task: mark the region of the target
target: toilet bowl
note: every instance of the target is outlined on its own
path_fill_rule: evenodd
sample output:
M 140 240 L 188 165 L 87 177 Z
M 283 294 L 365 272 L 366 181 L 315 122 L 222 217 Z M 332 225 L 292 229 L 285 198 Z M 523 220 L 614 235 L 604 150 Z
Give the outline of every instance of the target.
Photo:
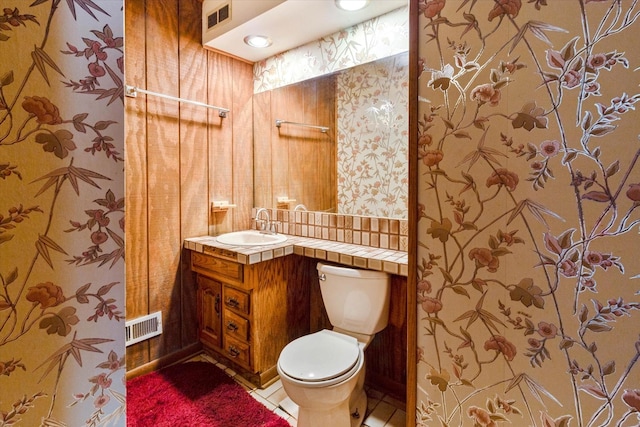
M 355 427 L 361 425 L 366 409 L 366 395 L 363 388 L 365 368 L 364 345 L 352 337 L 329 330 L 324 330 L 307 335 L 288 344 L 281 353 L 277 367 L 283 387 L 288 396 L 298 407 L 297 425 L 301 427 L 331 426 Z
M 284 389 L 291 401 L 298 406 L 297 427 L 357 427 L 362 424 L 367 408 L 367 398 L 364 390 L 365 368 L 365 350 L 374 335 L 387 326 L 390 285 L 389 275 L 382 272 L 363 270 L 317 263 L 322 297 L 333 330 L 325 329 L 299 338 L 289 343 L 280 354 L 277 365 L 277 369 Z

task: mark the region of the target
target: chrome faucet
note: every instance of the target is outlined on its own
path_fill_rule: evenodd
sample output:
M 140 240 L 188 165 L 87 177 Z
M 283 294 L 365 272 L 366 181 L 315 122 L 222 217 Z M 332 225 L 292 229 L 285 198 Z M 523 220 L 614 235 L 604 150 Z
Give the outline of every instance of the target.
M 256 222 L 260 221 L 260 214 L 264 213 L 266 220 L 262 220 L 260 228 L 261 233 L 270 234 L 277 234 L 277 231 L 275 223 L 271 221 L 269 213 L 266 208 L 260 208 L 256 211 L 255 220 Z

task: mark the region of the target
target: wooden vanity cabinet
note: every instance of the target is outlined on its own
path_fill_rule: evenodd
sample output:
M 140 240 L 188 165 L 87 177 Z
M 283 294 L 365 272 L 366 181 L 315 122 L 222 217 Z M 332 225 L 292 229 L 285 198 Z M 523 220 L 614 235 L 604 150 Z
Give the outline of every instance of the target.
M 288 282 L 288 277 L 297 270 L 290 257 L 282 257 L 250 265 L 246 265 L 215 256 L 192 252 L 191 261 L 191 270 L 197 274 L 197 289 L 199 335 L 201 343 L 218 358 L 227 363 L 255 385 L 262 387 L 277 376 L 276 364 L 281 351 L 287 343 L 307 333 L 309 329 L 308 311 L 309 292 L 301 286 L 295 286 L 296 281 Z

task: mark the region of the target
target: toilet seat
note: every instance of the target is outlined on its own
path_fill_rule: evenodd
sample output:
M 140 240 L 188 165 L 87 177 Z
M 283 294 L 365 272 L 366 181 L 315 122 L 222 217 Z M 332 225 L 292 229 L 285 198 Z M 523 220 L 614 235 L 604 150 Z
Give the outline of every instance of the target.
M 340 382 L 354 374 L 358 369 L 360 360 L 363 356 L 358 341 L 353 337 L 328 330 L 323 330 L 313 334 L 307 335 L 297 339 L 288 344 L 281 352 L 278 362 L 279 367 L 282 372 L 293 379 L 307 383 L 311 386 L 318 385 L 328 386 Z

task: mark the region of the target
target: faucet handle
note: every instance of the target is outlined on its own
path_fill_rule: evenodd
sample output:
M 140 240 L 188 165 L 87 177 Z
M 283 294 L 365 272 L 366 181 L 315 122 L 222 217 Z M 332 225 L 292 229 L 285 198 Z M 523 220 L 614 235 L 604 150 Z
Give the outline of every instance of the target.
M 278 225 L 281 224 L 282 224 L 282 222 L 277 220 L 272 220 L 270 223 L 269 231 L 273 233 L 273 234 L 277 234 L 278 230 Z

